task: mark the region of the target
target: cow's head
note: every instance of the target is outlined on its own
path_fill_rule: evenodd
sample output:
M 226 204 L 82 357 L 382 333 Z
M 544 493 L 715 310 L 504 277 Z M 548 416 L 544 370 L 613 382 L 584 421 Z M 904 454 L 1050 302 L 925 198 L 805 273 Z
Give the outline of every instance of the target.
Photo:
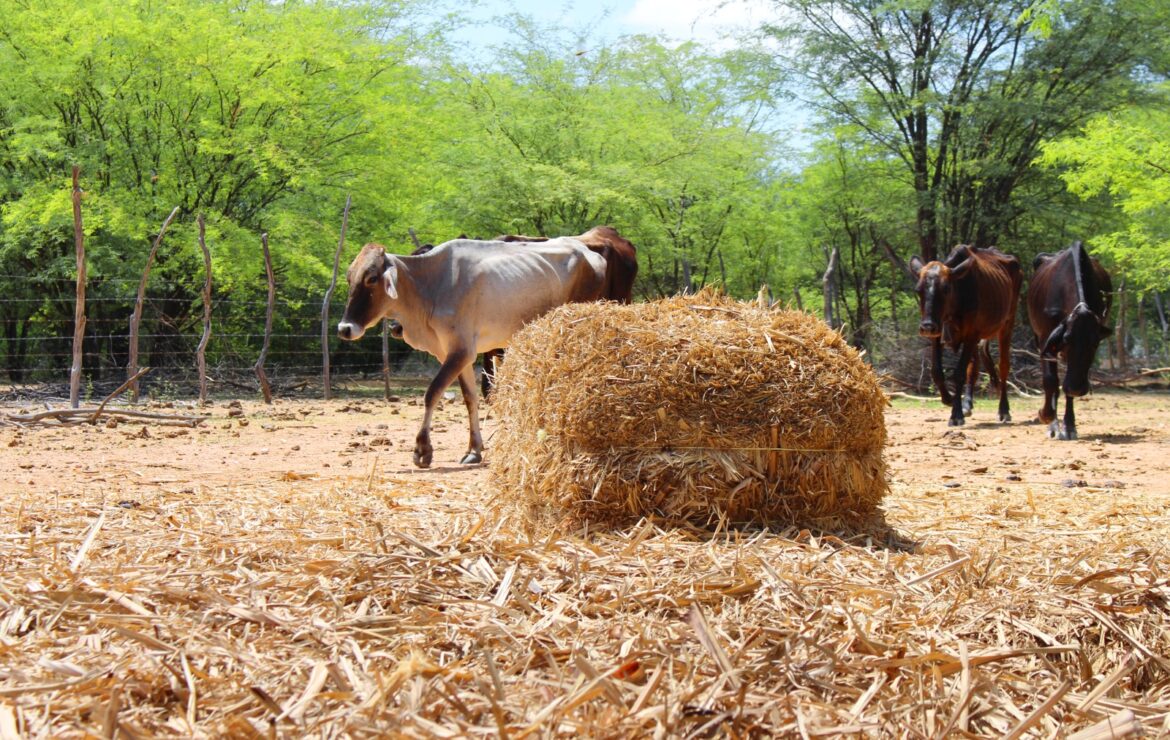
M 358 340 L 364 335 L 365 331 L 390 313 L 398 297 L 398 267 L 395 257 L 386 254 L 384 247 L 377 244 L 366 244 L 351 264 L 346 273 L 349 288 L 348 299 L 343 317 L 338 325 L 338 336 L 344 340 Z
M 1111 335 L 1112 329 L 1104 324 L 1103 320 L 1084 303 L 1079 303 L 1050 333 L 1041 349 L 1041 356 L 1054 357 L 1063 352 L 1066 359 L 1067 367 L 1062 388 L 1066 395 L 1072 397 L 1084 396 L 1090 389 L 1089 371 L 1101 340 Z
M 972 258 L 968 258 L 952 268 L 939 261 L 924 263 L 920 257 L 914 256 L 909 263 L 910 273 L 916 283 L 915 288 L 920 308 L 919 335 L 932 339 L 939 338 L 943 332 L 944 323 L 953 315 L 956 303 L 955 286 L 968 272 L 972 263 Z

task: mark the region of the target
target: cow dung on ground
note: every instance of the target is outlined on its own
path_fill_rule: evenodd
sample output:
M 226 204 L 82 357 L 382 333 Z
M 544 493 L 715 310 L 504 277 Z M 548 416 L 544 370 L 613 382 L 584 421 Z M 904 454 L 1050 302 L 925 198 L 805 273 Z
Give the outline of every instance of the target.
M 492 475 L 505 499 L 519 504 L 533 525 L 625 524 L 644 515 L 710 526 L 722 523 L 837 527 L 871 520 L 888 488 L 883 452 L 886 436 L 883 411 L 887 401 L 872 370 L 842 338 L 817 318 L 795 311 L 771 310 L 706 291 L 695 295 L 633 305 L 598 303 L 564 305 L 526 326 L 513 339 L 500 372 L 494 411 L 500 421 L 493 443 Z

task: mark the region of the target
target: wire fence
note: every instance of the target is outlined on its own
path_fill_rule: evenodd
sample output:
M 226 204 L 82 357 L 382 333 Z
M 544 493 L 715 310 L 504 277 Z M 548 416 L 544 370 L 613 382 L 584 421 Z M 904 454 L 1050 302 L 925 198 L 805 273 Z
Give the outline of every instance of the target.
M 73 283 L 63 279 L 50 291 L 40 282 L 36 295 L 29 295 L 28 278 L 0 273 L 0 336 L 0 393 L 67 396 L 74 344 Z M 138 366 L 152 369 L 141 381 L 142 394 L 182 397 L 199 393 L 196 351 L 202 336 L 203 297 L 192 294 L 191 285 L 152 277 L 145 296 L 139 333 Z M 321 311 L 324 294 L 292 289 L 281 294 L 279 287 L 265 370 L 275 395 L 309 395 L 322 392 L 323 361 Z M 205 350 L 210 392 L 238 396 L 262 392 L 254 368 L 262 350 L 267 300 L 215 290 L 211 302 L 211 338 Z M 130 326 L 137 294 L 123 289 L 112 291 L 108 287 L 138 283 L 129 279 L 106 279 L 89 288 L 82 352 L 82 383 L 87 396 L 99 396 L 113 390 L 129 376 Z M 363 342 L 341 342 L 333 328 L 344 310 L 345 292 L 331 300 L 326 335 L 329 348 L 330 376 L 341 391 L 359 381 L 380 381 L 387 375 L 397 381 L 432 374 L 438 367 L 437 361 L 390 337 L 385 365 L 380 332 L 372 330 Z

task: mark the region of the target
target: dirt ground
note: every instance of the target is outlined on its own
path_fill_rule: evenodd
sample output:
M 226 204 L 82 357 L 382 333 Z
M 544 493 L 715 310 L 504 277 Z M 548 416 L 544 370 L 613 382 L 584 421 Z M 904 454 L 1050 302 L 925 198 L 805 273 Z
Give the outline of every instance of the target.
M 1170 734 L 1170 611 L 1165 544 L 1170 527 L 1170 395 L 1104 392 L 1078 402 L 1079 441 L 1051 441 L 1035 418 L 1039 398 L 1012 398 L 1014 424 L 998 424 L 993 401 L 980 399 L 966 427 L 947 429 L 948 411 L 938 401 L 897 398 L 886 413 L 891 490 L 883 505 L 894 539 L 783 528 L 713 532 L 647 520 L 625 531 L 525 532 L 502 508 L 489 476 L 496 422 L 487 408 L 485 465 L 461 467 L 468 434 L 462 401 L 449 398 L 435 420 L 435 467 L 417 471 L 409 460 L 421 409 L 417 388 L 391 403 L 376 399 L 152 405 L 156 413 L 208 416 L 197 429 L 132 423 L 67 428 L 0 426 L 0 737 L 275 736 L 708 736 L 1033 737 L 1066 737 L 1093 726 L 1117 737 Z
M 158 413 L 205 414 L 209 418 L 197 430 L 125 423 L 112 428 L 104 425 L 64 428 L 0 429 L 0 491 L 36 491 L 51 494 L 83 486 L 123 498 L 145 490 L 175 491 L 255 481 L 275 486 L 307 479 L 342 482 L 365 477 L 375 468 L 386 474 L 450 477 L 464 485 L 486 481 L 495 424 L 489 405 L 485 418 L 486 465 L 466 467 L 457 464 L 467 445 L 466 413 L 460 399 L 449 392 L 434 424 L 435 463 L 428 471 L 411 466 L 411 451 L 422 409 L 418 394 L 406 390 L 394 403 L 378 399 L 335 399 L 328 401 L 245 402 L 235 410 L 222 400 L 200 410 L 188 401 L 154 405 Z M 1063 442 L 1047 439 L 1044 427 L 1035 418 L 1039 398 L 1013 398 L 1013 424 L 996 422 L 994 401 L 981 399 L 965 427 L 947 428 L 948 410 L 936 401 L 896 399 L 887 414 L 888 454 L 893 484 L 934 485 L 960 492 L 965 487 L 1086 487 L 1094 490 L 1124 488 L 1170 495 L 1170 396 L 1158 393 L 1104 393 L 1077 401 L 1079 441 Z M 21 410 L 10 406 L 0 413 Z

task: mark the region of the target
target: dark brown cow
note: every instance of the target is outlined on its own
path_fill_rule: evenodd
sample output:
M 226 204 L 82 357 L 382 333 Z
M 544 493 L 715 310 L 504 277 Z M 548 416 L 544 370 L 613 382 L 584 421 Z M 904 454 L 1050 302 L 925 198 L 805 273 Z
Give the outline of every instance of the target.
M 1109 274 L 1096 259 L 1090 257 L 1079 240 L 1058 254 L 1038 254 L 1033 264 L 1035 273 L 1028 290 L 1027 301 L 1029 319 L 1040 349 L 1045 397 L 1039 416 L 1041 421 L 1049 424 L 1049 436 L 1065 440 L 1077 439 L 1073 398 L 1085 395 L 1090 389 L 1089 370 L 1101 340 L 1113 332 L 1105 323 L 1111 304 L 1112 283 Z M 1066 402 L 1063 425 L 1055 419 L 1059 396 L 1058 357 L 1067 363 L 1063 386 Z
M 993 248 L 976 248 L 958 244 L 944 261 L 923 262 L 917 255 L 911 259 L 910 268 L 915 280 L 921 315 L 919 333 L 932 341 L 932 377 L 939 390 L 943 403 L 952 406 L 949 426 L 961 426 L 972 409 L 973 362 L 977 365 L 977 348 L 980 340 L 992 337 L 998 338 L 999 359 L 999 389 L 999 418 L 1001 422 L 1010 421 L 1006 382 L 1010 372 L 1011 338 L 1022 280 L 1018 259 Z M 946 386 L 942 365 L 942 346 L 944 342 L 960 355 L 954 378 L 955 392 L 953 397 Z M 967 394 L 962 393 L 965 378 L 968 382 Z

